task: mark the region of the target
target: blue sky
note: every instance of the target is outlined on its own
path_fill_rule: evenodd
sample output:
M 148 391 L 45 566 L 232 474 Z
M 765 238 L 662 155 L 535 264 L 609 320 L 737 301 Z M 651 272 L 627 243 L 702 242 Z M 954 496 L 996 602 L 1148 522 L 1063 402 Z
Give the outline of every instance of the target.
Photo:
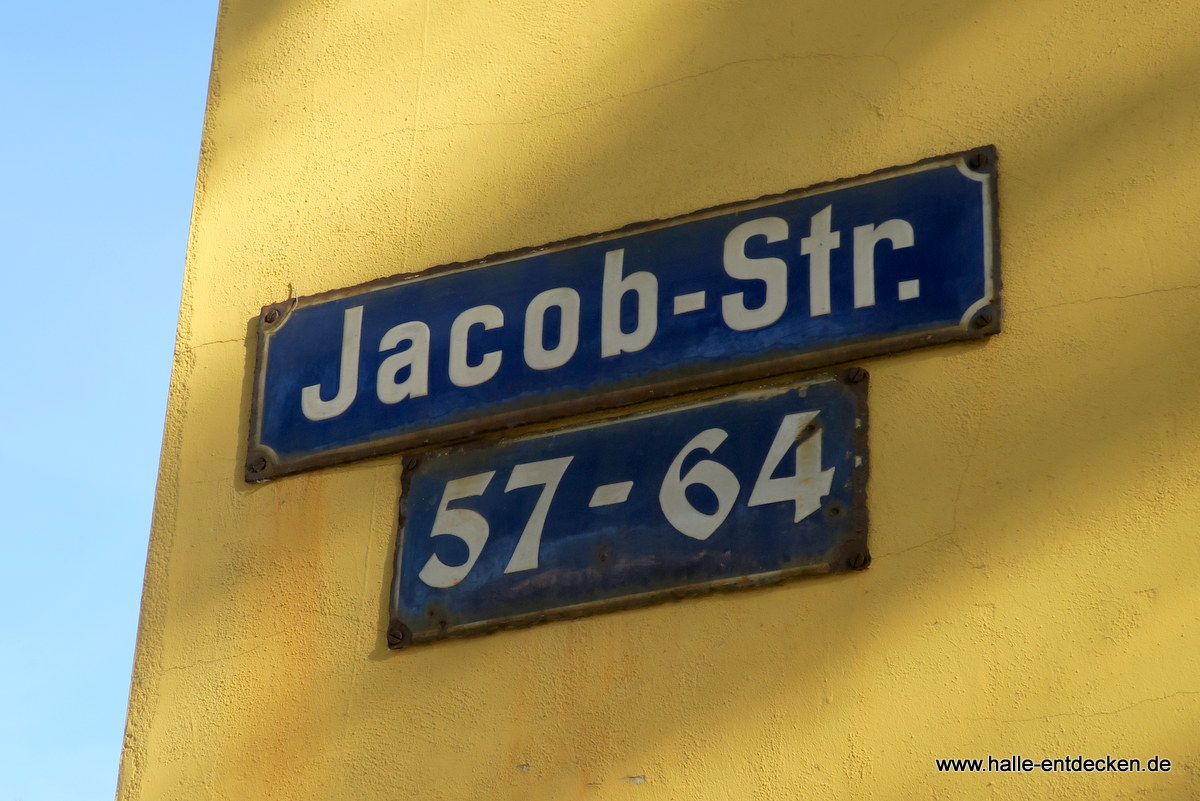
M 0 443 L 0 605 L 6 617 L 0 648 L 0 801 L 112 799 L 116 782 L 209 69 L 218 0 L 96 3 L 71 0 L 65 3 L 15 3 L 7 6 L 0 42 L 0 337 Z

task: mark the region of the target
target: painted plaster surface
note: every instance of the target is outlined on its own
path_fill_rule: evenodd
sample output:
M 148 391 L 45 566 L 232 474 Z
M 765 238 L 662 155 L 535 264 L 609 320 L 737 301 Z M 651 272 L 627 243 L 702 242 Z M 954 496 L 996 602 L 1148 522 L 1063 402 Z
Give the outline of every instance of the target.
M 1200 7 L 1191 2 L 774 2 L 227 0 L 221 6 L 118 798 L 125 799 L 368 799 L 1191 798 L 1199 796 L 1200 642 L 1200 415 L 1200 50 Z M 253 354 L 252 320 L 265 303 L 871 171 L 990 143 L 999 149 L 1005 331 L 995 338 L 871 360 L 870 570 L 391 653 L 384 638 L 401 460 L 382 458 L 248 486 L 242 479 Z M 989 756 L 1170 758 L 1170 773 L 938 773 L 935 758 Z

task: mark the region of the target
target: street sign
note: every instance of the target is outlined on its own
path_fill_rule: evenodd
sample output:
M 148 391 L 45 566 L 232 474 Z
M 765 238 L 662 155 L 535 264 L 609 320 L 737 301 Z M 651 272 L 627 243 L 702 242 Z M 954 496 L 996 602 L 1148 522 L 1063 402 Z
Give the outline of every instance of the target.
M 405 459 L 388 633 L 390 647 L 479 633 L 727 589 L 763 585 L 799 576 L 866 568 L 868 562 L 865 487 L 867 472 L 866 372 L 855 369 L 798 382 L 763 384 L 706 399 L 509 440 L 460 445 Z
M 475 262 L 288 301 L 262 309 L 245 477 L 251 481 L 396 450 L 417 448 L 528 423 L 939 342 L 983 337 L 999 330 L 999 288 L 996 253 L 995 151 L 985 148 L 845 181 Z

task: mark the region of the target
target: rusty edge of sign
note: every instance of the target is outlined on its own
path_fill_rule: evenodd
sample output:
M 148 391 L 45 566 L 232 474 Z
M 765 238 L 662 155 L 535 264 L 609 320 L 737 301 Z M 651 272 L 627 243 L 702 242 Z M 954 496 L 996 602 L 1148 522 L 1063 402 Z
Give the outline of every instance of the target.
M 834 180 L 753 199 L 726 203 L 669 218 L 634 223 L 609 231 L 583 235 L 543 245 L 504 252 L 468 261 L 437 266 L 421 271 L 376 279 L 350 287 L 294 298 L 262 307 L 257 319 L 258 331 L 251 395 L 245 474 L 247 483 L 258 483 L 293 473 L 411 450 L 420 451 L 468 440 L 487 433 L 598 411 L 621 408 L 662 397 L 816 369 L 834 368 L 854 360 L 890 354 L 927 346 L 983 338 L 1000 332 L 1002 315 L 999 240 L 998 153 L 994 145 L 989 145 L 957 153 L 932 157 L 908 165 L 885 168 L 851 178 Z M 983 226 L 992 293 L 986 304 L 967 315 L 958 327 L 849 343 L 836 347 L 692 375 L 667 375 L 648 386 L 623 386 L 595 395 L 579 392 L 567 399 L 541 399 L 534 405 L 446 425 L 434 431 L 415 432 L 283 460 L 270 447 L 262 445 L 259 400 L 265 389 L 267 340 L 298 306 L 325 302 L 444 273 L 505 262 L 540 253 L 564 249 L 602 239 L 659 228 L 700 217 L 866 183 L 891 175 L 900 175 L 939 164 L 957 162 L 988 177 L 988 218 Z
M 756 574 L 722 579 L 608 599 L 572 604 L 551 609 L 469 623 L 453 624 L 444 618 L 439 620 L 440 628 L 432 632 L 414 635 L 399 617 L 394 605 L 405 534 L 404 510 L 412 474 L 419 466 L 421 456 L 405 457 L 401 483 L 395 546 L 392 559 L 392 579 L 388 586 L 388 623 L 385 633 L 387 648 L 398 651 L 412 645 L 483 635 L 503 630 L 525 628 L 543 623 L 567 620 L 737 590 L 776 585 L 796 578 L 865 570 L 871 563 L 868 541 L 869 519 L 867 499 L 869 472 L 869 410 L 868 403 L 869 373 L 860 367 L 850 367 L 839 372 L 819 374 L 808 377 L 814 383 L 824 378 L 834 378 L 850 388 L 856 408 L 855 455 L 862 457 L 851 470 L 852 498 L 849 513 L 852 523 L 849 535 L 834 545 L 823 562 Z M 688 403 L 717 401 L 756 389 L 770 389 L 796 380 L 793 376 L 785 380 L 761 381 L 734 387 L 726 387 Z M 486 447 L 493 439 L 457 444 L 455 448 Z M 633 417 L 647 410 L 638 410 L 595 422 L 610 422 L 624 416 Z M 590 425 L 586 423 L 560 427 L 551 431 Z M 822 507 L 820 513 L 829 515 L 830 507 Z M 545 436 L 549 431 L 528 436 Z

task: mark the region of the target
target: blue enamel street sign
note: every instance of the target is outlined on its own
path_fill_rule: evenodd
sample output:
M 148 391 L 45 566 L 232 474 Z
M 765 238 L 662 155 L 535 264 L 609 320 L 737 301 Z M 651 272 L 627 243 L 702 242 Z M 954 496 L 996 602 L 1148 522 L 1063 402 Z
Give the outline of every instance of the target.
M 867 470 L 866 373 L 860 369 L 798 382 L 765 384 L 698 401 L 506 441 L 465 444 L 406 459 L 388 630 L 391 647 L 577 616 L 724 589 L 763 585 L 802 575 L 861 569 L 868 565 L 865 485 Z
M 995 151 L 986 148 L 840 182 L 540 248 L 281 303 L 262 309 L 245 477 L 257 481 L 316 466 L 448 441 L 522 424 L 929 344 L 986 336 L 1000 328 L 996 249 Z

